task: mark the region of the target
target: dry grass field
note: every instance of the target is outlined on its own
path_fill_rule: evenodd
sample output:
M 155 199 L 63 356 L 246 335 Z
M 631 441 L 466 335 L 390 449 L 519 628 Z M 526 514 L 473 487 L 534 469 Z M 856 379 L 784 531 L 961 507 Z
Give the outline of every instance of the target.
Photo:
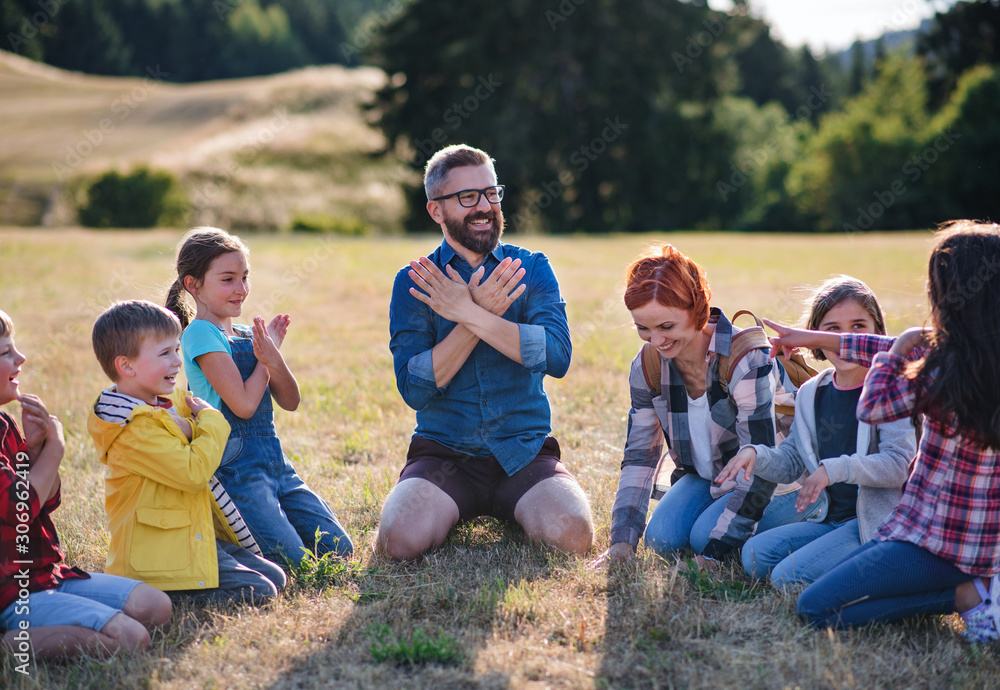
M 246 237 L 251 248 L 253 289 L 244 316 L 289 312 L 294 320 L 283 350 L 302 386 L 303 404 L 296 413 L 277 413 L 278 433 L 304 478 L 327 499 L 357 543 L 357 557 L 348 564 L 326 561 L 298 574 L 280 600 L 266 608 L 178 608 L 167 628 L 155 633 L 152 652 L 137 657 L 38 664 L 27 678 L 15 673 L 9 656 L 2 661 L 0 684 L 13 688 L 384 688 L 718 688 L 883 688 L 998 687 L 1000 659 L 997 646 L 970 646 L 959 637 L 956 617 L 937 617 L 847 632 L 812 631 L 795 618 L 795 598 L 750 583 L 731 567 L 716 580 L 689 581 L 670 563 L 644 551 L 628 565 L 588 571 L 588 560 L 530 549 L 514 530 L 486 520 L 459 527 L 446 545 L 416 564 L 398 565 L 375 560 L 370 549 L 382 502 L 402 464 L 414 417 L 396 393 L 387 346 L 387 309 L 391 281 L 398 267 L 437 246 L 440 234 L 397 239 L 345 239 L 266 235 Z M 847 272 L 872 284 L 889 316 L 890 333 L 924 321 L 923 275 L 930 234 L 824 236 L 675 234 L 638 236 L 510 238 L 549 255 L 568 302 L 575 352 L 568 377 L 546 382 L 565 459 L 591 499 L 599 535 L 593 558 L 604 548 L 618 475 L 627 406 L 626 370 L 639 344 L 620 299 L 622 268 L 646 245 L 666 238 L 706 265 L 717 305 L 730 313 L 743 307 L 785 322 L 798 318 L 805 287 L 835 273 Z M 97 313 L 114 298 L 163 299 L 179 231 L 103 232 L 0 229 L 0 306 L 16 320 L 18 346 L 29 357 L 21 377 L 23 392 L 38 393 L 65 424 L 68 451 L 62 465 L 63 503 L 55 516 L 69 562 L 101 571 L 108 538 L 103 510 L 103 473 L 85 428 L 86 410 L 106 383 L 90 349 L 90 328 Z

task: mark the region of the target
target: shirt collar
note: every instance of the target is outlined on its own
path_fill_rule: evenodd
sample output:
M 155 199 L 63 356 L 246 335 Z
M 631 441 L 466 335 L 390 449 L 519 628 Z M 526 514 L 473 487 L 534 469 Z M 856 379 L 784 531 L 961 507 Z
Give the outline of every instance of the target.
M 446 238 L 444 238 L 439 249 L 440 264 L 442 268 L 447 265 L 457 256 L 463 261 L 465 260 L 455 251 Z M 498 263 L 503 260 L 504 256 L 503 250 L 504 242 L 498 242 L 497 247 L 486 256 L 492 256 Z M 484 264 L 487 262 L 484 257 Z

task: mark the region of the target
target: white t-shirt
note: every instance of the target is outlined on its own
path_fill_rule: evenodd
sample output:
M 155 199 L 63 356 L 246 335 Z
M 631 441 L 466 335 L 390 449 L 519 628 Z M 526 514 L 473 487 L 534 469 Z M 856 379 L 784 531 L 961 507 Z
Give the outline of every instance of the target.
M 711 451 L 711 420 L 708 395 L 706 391 L 697 399 L 687 398 L 688 408 L 687 418 L 689 429 L 691 450 L 693 462 L 698 475 L 703 478 L 710 481 L 714 479 Z

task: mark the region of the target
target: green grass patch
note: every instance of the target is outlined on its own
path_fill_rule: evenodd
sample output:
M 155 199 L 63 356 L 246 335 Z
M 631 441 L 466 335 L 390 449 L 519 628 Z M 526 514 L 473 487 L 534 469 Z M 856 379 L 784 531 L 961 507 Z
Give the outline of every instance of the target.
M 398 637 L 393 634 L 387 624 L 371 625 L 367 633 L 372 640 L 369 651 L 376 662 L 394 664 L 398 666 L 418 666 L 430 664 L 437 664 L 445 666 L 458 666 L 461 662 L 461 654 L 455 637 L 442 631 L 433 636 L 421 629 L 416 630 L 408 636 Z

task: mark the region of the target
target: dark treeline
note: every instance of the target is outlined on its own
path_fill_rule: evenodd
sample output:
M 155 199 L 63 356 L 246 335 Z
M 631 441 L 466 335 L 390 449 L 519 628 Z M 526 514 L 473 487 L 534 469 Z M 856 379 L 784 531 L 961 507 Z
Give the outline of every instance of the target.
M 847 59 L 786 48 L 740 1 L 731 13 L 712 11 L 704 1 L 652 0 L 513 0 L 493 4 L 415 0 L 0 0 L 4 48 L 63 68 L 110 75 L 143 75 L 156 68 L 174 82 L 274 73 L 310 63 L 376 64 L 390 76 L 371 107 L 388 140 L 387 151 L 420 170 L 432 152 L 449 143 L 467 142 L 495 153 L 508 193 L 505 208 L 510 228 L 556 232 L 707 228 L 816 231 L 922 228 L 955 217 L 1000 219 L 1000 71 L 1000 0 L 959 1 L 916 40 L 854 44 Z M 421 189 L 408 190 L 414 229 L 426 227 Z
M 1000 118 L 1000 75 L 996 71 L 1000 1 L 960 2 L 946 15 L 938 15 L 927 37 L 891 51 L 879 40 L 870 59 L 859 42 L 845 63 L 833 55 L 818 61 L 807 49 L 792 51 L 772 38 L 767 25 L 748 16 L 742 3 L 729 15 L 711 10 L 703 3 L 672 0 L 564 0 L 541 3 L 519 0 L 489 6 L 416 0 L 380 31 L 367 56 L 392 76 L 374 107 L 392 150 L 420 170 L 432 152 L 447 143 L 467 142 L 496 153 L 501 179 L 509 186 L 505 209 L 510 227 L 556 232 L 706 228 L 818 231 L 921 228 L 955 217 L 1000 218 Z M 412 227 L 422 227 L 422 190 L 411 190 Z
M 66 69 L 106 75 L 143 76 L 158 65 L 169 81 L 184 82 L 268 74 L 306 65 L 345 62 L 343 44 L 346 37 L 336 12 L 336 0 L 0 0 L 0 29 L 5 50 Z

